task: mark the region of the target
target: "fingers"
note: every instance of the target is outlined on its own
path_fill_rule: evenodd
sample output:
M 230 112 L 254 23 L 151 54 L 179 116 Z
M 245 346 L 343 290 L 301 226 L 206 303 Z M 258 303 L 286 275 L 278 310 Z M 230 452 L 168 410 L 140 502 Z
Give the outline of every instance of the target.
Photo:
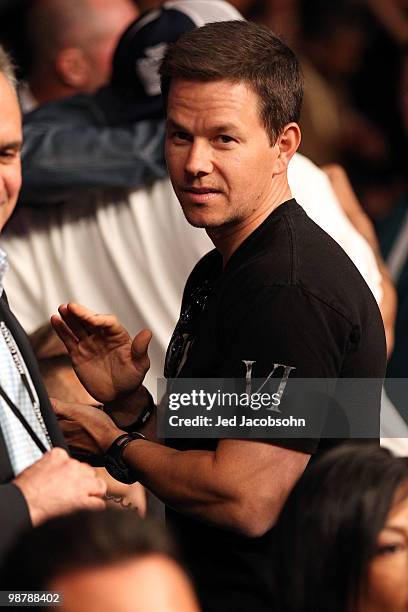
M 61 340 L 65 345 L 70 354 L 76 347 L 78 343 L 78 338 L 73 334 L 69 328 L 60 317 L 56 315 L 51 315 L 51 323 L 56 333 Z
M 65 305 L 60 305 L 58 310 L 62 319 L 65 323 L 67 327 L 75 337 L 79 340 L 85 339 L 89 334 L 89 328 L 86 324 L 86 320 L 82 316 L 78 316 L 72 309 L 70 304 Z M 85 315 L 89 317 L 90 310 L 89 312 L 85 307 L 81 307 L 86 311 Z
M 106 507 L 106 503 L 103 499 L 96 497 L 94 497 L 90 496 L 87 501 L 86 506 L 87 509 L 94 510 L 104 510 Z
M 118 341 L 118 335 L 122 341 L 129 341 L 129 334 L 114 315 L 106 314 L 97 314 L 84 306 L 74 303 L 68 303 L 59 307 L 60 318 L 56 316 L 52 317 L 52 323 L 56 331 L 67 347 L 73 348 L 81 341 L 95 334 L 105 335 L 113 337 Z
M 105 482 L 102 478 L 97 477 L 95 472 L 93 469 L 93 481 L 92 486 L 89 491 L 89 494 L 92 495 L 99 497 L 104 497 L 107 491 L 107 486 Z
M 22 492 L 26 500 L 32 522 L 34 526 L 53 516 L 70 512 L 80 508 L 103 509 L 105 504 L 102 498 L 106 493 L 106 485 L 96 474 L 94 469 L 88 465 L 71 458 L 63 448 L 54 448 L 37 461 L 18 475 L 13 482 Z
M 75 347 L 78 341 L 82 340 L 93 334 L 100 325 L 95 324 L 94 318 L 101 316 L 96 314 L 82 305 L 71 303 L 60 305 L 58 309 L 60 317 L 53 315 L 51 321 L 55 330 L 59 336 L 67 346 Z M 109 315 L 105 316 L 113 318 Z
M 71 460 L 66 450 L 60 447 L 55 447 L 51 449 L 51 450 L 44 454 L 41 460 L 51 461 L 57 463 L 57 464 L 67 462 L 65 461 Z
M 137 334 L 133 340 L 131 348 L 132 356 L 135 360 L 139 360 L 143 358 L 148 356 L 148 347 L 150 342 L 152 338 L 152 332 L 149 330 L 143 330 Z
M 85 419 L 92 418 L 95 409 L 96 408 L 87 404 L 80 404 L 77 402 L 67 402 L 53 398 L 50 398 L 50 402 L 55 413 L 61 423 L 65 420 L 67 424 L 69 422 L 71 423 L 75 421 L 77 429 L 82 426 L 81 422 Z
M 55 414 L 58 414 L 59 404 L 59 400 L 50 397 L 49 399 L 52 407 Z
M 108 314 L 97 314 L 84 306 L 74 303 L 70 303 L 66 305 L 67 311 L 67 317 L 71 316 L 78 322 L 80 321 L 84 330 L 88 331 L 88 333 L 94 333 L 99 327 L 106 330 L 108 329 L 115 333 L 125 330 L 123 327 L 114 315 Z
M 83 489 L 82 506 L 88 509 L 95 510 L 104 509 L 106 505 L 103 499 L 107 491 L 107 486 L 103 479 L 98 476 L 95 469 L 87 464 L 72 460 L 75 462 L 78 471 L 78 475 L 81 479 Z
M 54 398 L 50 398 L 50 402 L 55 414 L 60 418 L 67 418 L 65 419 L 73 418 L 73 412 L 76 405 L 77 404 L 62 401 Z
M 97 473 L 95 469 L 86 463 L 84 463 L 70 457 L 64 449 L 56 447 L 44 455 L 48 460 L 52 462 L 55 467 L 65 468 L 65 477 L 74 477 L 80 483 L 80 487 L 86 496 L 93 496 L 101 498 L 106 494 L 107 486 L 105 482 Z

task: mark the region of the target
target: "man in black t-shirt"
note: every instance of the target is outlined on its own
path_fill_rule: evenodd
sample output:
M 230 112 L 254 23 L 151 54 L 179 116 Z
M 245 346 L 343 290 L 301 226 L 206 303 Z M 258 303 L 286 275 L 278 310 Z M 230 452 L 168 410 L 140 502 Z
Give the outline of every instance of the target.
M 213 251 L 200 261 L 188 280 L 183 301 L 182 314 L 168 351 L 168 376 L 198 379 L 245 378 L 245 361 L 253 361 L 253 376 L 264 380 L 277 363 L 290 365 L 294 370 L 289 377 L 308 378 L 374 378 L 370 385 L 366 381 L 356 403 L 356 392 L 350 399 L 346 412 L 354 409 L 369 417 L 371 423 L 379 425 L 381 378 L 384 366 L 383 328 L 372 294 L 355 267 L 337 244 L 309 218 L 295 200 L 290 200 L 275 209 L 261 225 L 236 249 L 225 267 L 219 251 Z M 267 597 L 264 604 L 257 603 L 266 592 L 271 579 L 266 558 L 272 554 L 273 530 L 251 540 L 204 524 L 168 508 L 167 518 L 186 552 L 186 558 L 200 588 L 199 593 L 210 610 L 227 609 L 233 591 L 238 601 L 231 610 L 267 609 Z M 339 441 L 335 439 L 268 439 L 268 445 L 279 445 L 286 453 L 276 461 L 288 462 L 293 455 L 300 458 L 315 455 Z M 182 451 L 198 449 L 217 453 L 217 447 L 233 442 L 202 439 L 167 439 L 167 444 Z M 269 486 L 281 486 L 272 468 L 255 475 L 262 497 Z M 183 331 L 187 355 L 172 355 L 172 347 Z M 185 315 L 197 308 L 197 296 L 202 300 L 204 310 L 185 324 Z M 258 500 L 256 496 L 253 500 L 254 525 Z
M 383 378 L 385 366 L 385 338 L 380 314 L 367 285 L 341 248 L 309 219 L 292 198 L 287 180 L 287 167 L 301 140 L 298 122 L 302 95 L 302 84 L 298 62 L 293 52 L 266 28 L 240 21 L 207 25 L 185 35 L 167 51 L 161 70 L 163 91 L 167 107 L 166 155 L 171 180 L 188 222 L 205 229 L 217 248 L 199 262 L 186 284 L 181 316 L 166 355 L 166 375 L 172 378 L 244 378 L 251 362 L 255 378 L 266 379 L 277 363 L 293 369 L 299 378 Z M 60 414 L 80 422 L 101 449 L 120 458 L 137 473 L 138 479 L 166 503 L 168 521 L 178 536 L 205 611 L 271 611 L 272 577 L 270 571 L 273 525 L 292 486 L 305 469 L 310 458 L 325 446 L 316 439 L 273 439 L 168 440 L 166 445 L 144 439 L 120 438 L 125 432 L 100 411 L 60 405 L 55 406 Z M 115 419 L 123 425 L 125 402 L 146 416 L 147 392 L 140 384 L 148 364 L 146 353 L 150 335 L 143 331 L 132 341 L 114 318 L 96 315 L 77 305 L 63 305 L 53 323 L 71 354 L 77 372 L 91 394 L 100 401 L 121 400 Z M 379 421 L 380 383 L 360 400 L 356 410 L 371 405 L 374 415 Z M 144 425 L 140 417 L 133 428 Z

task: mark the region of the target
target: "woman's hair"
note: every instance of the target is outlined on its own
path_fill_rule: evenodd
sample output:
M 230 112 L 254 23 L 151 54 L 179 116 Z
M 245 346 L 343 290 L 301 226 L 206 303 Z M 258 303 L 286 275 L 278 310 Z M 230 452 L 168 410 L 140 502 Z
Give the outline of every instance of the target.
M 408 483 L 408 458 L 395 458 L 388 450 L 375 446 L 355 443 L 342 445 L 328 452 L 309 467 L 293 489 L 280 515 L 275 529 L 276 547 L 273 571 L 277 601 L 276 609 L 283 612 L 349 612 L 355 609 L 358 600 L 367 582 L 369 562 L 375 554 L 378 534 L 383 527 L 400 485 Z

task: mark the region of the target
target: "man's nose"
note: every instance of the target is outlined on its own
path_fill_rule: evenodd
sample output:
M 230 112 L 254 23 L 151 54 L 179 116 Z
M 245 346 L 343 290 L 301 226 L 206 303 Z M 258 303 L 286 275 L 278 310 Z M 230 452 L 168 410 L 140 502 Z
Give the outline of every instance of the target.
M 191 145 L 187 159 L 186 158 L 185 169 L 186 173 L 193 176 L 198 176 L 210 174 L 213 170 L 213 166 L 211 154 L 211 147 L 208 143 L 196 141 L 191 144 Z

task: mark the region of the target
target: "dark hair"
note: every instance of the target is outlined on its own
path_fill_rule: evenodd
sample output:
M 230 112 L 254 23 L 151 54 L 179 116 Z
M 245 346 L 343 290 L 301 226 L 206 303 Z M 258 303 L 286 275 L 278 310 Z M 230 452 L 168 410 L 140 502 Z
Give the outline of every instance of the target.
M 303 81 L 299 64 L 294 52 L 267 28 L 247 21 L 224 21 L 226 22 L 211 23 L 187 33 L 169 47 L 164 57 L 160 70 L 162 81 L 162 94 L 166 104 L 171 81 L 178 78 L 193 81 L 207 82 L 221 80 L 246 83 L 258 95 L 260 115 L 271 142 L 274 143 L 286 124 L 299 120 L 303 91 Z
M 400 485 L 408 482 L 408 458 L 395 458 L 388 450 L 371 445 L 355 444 L 344 444 L 329 452 L 307 469 L 290 494 L 278 520 L 275 531 L 276 551 L 272 570 L 277 600 L 276 609 L 282 612 L 346 612 L 354 609 L 366 585 L 369 563 L 376 551 L 377 537 L 383 527 Z
M 51 519 L 38 527 L 22 534 L 5 560 L 0 573 L 1 578 L 0 585 L 5 589 L 46 590 L 49 583 L 56 577 L 68 571 L 109 565 L 150 554 L 157 553 L 174 558 L 173 548 L 166 535 L 159 525 L 148 520 L 143 520 L 132 510 L 117 510 L 109 508 L 103 511 L 79 511 L 72 514 Z

